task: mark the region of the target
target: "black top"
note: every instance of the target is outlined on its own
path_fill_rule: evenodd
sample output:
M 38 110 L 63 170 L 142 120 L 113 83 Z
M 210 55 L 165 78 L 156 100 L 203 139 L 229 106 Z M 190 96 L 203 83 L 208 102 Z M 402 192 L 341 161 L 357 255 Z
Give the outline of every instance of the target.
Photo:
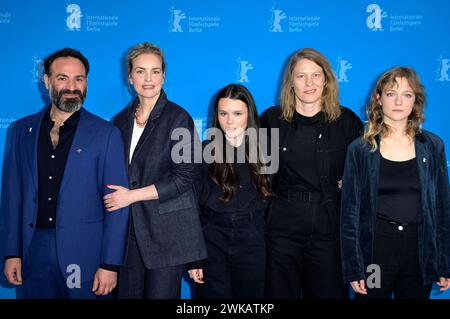
M 293 128 L 292 132 L 288 135 L 286 144 L 292 146 L 282 152 L 282 158 L 284 166 L 284 170 L 280 180 L 280 190 L 293 190 L 309 192 L 320 192 L 320 182 L 317 163 L 317 150 L 316 141 L 319 137 L 316 126 L 317 123 L 323 121 L 324 115 L 322 111 L 311 117 L 307 117 L 302 115 L 295 111 L 292 123 Z
M 234 160 L 233 164 L 237 171 L 239 185 L 237 191 L 229 202 L 225 203 L 219 200 L 225 195 L 221 189 L 208 175 L 209 164 L 203 161 L 200 175 L 201 179 L 197 181 L 196 186 L 200 197 L 199 201 L 202 210 L 202 214 L 208 213 L 227 214 L 244 214 L 255 211 L 261 211 L 261 217 L 263 216 L 266 202 L 262 200 L 255 186 L 251 180 L 251 174 L 247 164 L 243 163 L 242 157 L 237 154 L 243 154 L 243 143 L 239 147 L 235 147 L 228 145 L 234 152 Z M 193 269 L 203 268 L 202 261 L 187 263 L 187 270 Z M 212 141 L 203 141 L 203 150 L 208 144 Z
M 251 179 L 251 175 L 250 170 L 246 164 L 236 160 L 239 159 L 238 152 L 243 151 L 244 142 L 240 147 L 233 147 L 235 163 L 233 164 L 237 171 L 239 179 L 239 186 L 237 191 L 228 203 L 224 203 L 218 199 L 224 196 L 224 194 L 220 187 L 208 176 L 208 164 L 204 163 L 202 170 L 205 176 L 203 190 L 207 194 L 201 201 L 202 208 L 211 211 L 222 213 L 244 213 L 249 211 L 262 210 L 264 209 L 263 203 L 257 190 Z
M 362 123 L 356 114 L 348 108 L 340 106 L 341 115 L 334 121 L 319 118 L 315 125 L 316 129 L 316 150 L 317 166 L 320 183 L 320 189 L 324 198 L 331 216 L 340 216 L 340 196 L 341 190 L 338 188 L 339 182 L 342 179 L 347 147 L 353 140 L 361 135 L 363 131 L 363 127 Z M 261 127 L 268 128 L 268 132 L 270 140 L 276 136 L 277 131 L 272 132 L 271 129 L 278 128 L 279 148 L 274 150 L 276 153 L 280 154 L 279 169 L 277 173 L 272 176 L 272 189 L 277 190 L 280 186 L 280 176 L 284 175 L 285 164 L 283 160 L 284 153 L 299 147 L 288 143 L 288 137 L 293 134 L 295 124 L 286 120 L 282 117 L 282 111 L 281 107 L 277 106 L 268 108 L 261 116 Z
M 378 209 L 377 213 L 379 217 L 390 220 L 402 223 L 416 223 L 418 218 L 418 214 L 420 207 L 420 187 L 418 170 L 416 158 L 405 161 L 392 161 L 381 157 L 380 164 L 380 169 L 378 193 Z
M 38 212 L 36 226 L 42 228 L 54 228 L 56 224 L 56 212 L 59 193 L 61 184 L 64 174 L 65 166 L 80 117 L 80 112 L 78 111 L 72 114 L 59 129 L 59 141 L 56 149 L 53 149 L 50 132 L 55 123 L 50 116 L 50 107 L 49 107 L 42 121 L 39 134 L 37 157 L 38 161 Z
M 356 114 L 346 107 L 340 107 L 341 115 L 335 120 L 331 121 L 324 119 L 319 119 L 315 125 L 316 132 L 315 143 L 316 149 L 317 171 L 320 183 L 320 191 L 324 199 L 328 212 L 331 217 L 337 231 L 339 231 L 340 221 L 341 191 L 339 187 L 339 183 L 342 179 L 347 149 L 348 145 L 363 132 L 363 127 L 362 123 Z M 280 187 L 280 176 L 284 175 L 285 165 L 283 158 L 285 153 L 293 149 L 298 148 L 298 146 L 288 143 L 288 137 L 293 134 L 295 124 L 286 120 L 282 116 L 282 111 L 281 107 L 271 107 L 261 115 L 261 127 L 268 128 L 269 141 L 279 139 L 279 143 L 278 148 L 274 147 L 275 156 L 280 153 L 279 169 L 277 173 L 271 176 L 272 184 L 272 189 L 276 192 Z M 278 128 L 278 137 L 276 136 L 277 130 L 272 130 Z

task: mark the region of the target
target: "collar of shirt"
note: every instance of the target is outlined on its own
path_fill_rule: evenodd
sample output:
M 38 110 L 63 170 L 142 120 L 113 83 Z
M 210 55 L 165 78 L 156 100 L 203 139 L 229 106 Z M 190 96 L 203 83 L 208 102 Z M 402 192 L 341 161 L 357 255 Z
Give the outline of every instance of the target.
M 64 126 L 62 127 L 76 127 L 79 121 L 80 115 L 80 111 L 75 111 L 77 112 L 72 113 L 70 117 L 64 122 Z M 49 124 L 52 126 L 54 125 L 54 122 L 50 116 L 51 106 L 50 106 L 46 112 L 44 119 Z
M 318 113 L 313 116 L 309 117 L 301 115 L 301 114 L 296 111 L 294 113 L 294 120 L 296 125 L 315 125 L 323 122 L 324 120 L 324 115 L 323 111 L 318 112 Z

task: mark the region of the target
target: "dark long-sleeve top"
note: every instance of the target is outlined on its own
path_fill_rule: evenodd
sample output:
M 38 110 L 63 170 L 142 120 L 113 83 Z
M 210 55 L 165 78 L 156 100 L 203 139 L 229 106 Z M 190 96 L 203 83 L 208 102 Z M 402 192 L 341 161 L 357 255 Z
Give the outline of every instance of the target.
M 269 201 L 262 199 L 251 179 L 250 168 L 244 163 L 238 162 L 232 163 L 237 170 L 239 177 L 238 181 L 239 185 L 237 191 L 228 203 L 224 203 L 218 199 L 224 196 L 224 193 L 216 182 L 214 182 L 208 174 L 209 164 L 203 161 L 200 169 L 196 184 L 202 214 L 214 213 L 221 214 L 229 214 L 233 213 L 242 214 L 259 211 L 263 215 Z M 202 261 L 187 263 L 187 269 L 194 269 L 203 268 Z M 238 158 L 237 154 L 243 145 L 237 148 L 233 148 L 234 154 L 234 159 Z M 203 149 L 211 142 L 206 140 L 203 144 Z
M 217 183 L 214 182 L 208 175 L 208 169 L 210 164 L 203 162 L 200 172 L 201 174 L 201 183 L 199 183 L 198 188 L 200 195 L 199 201 L 202 211 L 210 211 L 218 213 L 245 213 L 251 211 L 260 210 L 264 210 L 264 205 L 256 188 L 251 179 L 250 169 L 248 168 L 247 164 L 235 161 L 233 164 L 237 171 L 239 178 L 238 183 L 239 183 L 237 191 L 227 204 L 219 200 L 219 198 L 223 197 L 224 193 Z M 243 144 L 237 148 L 233 147 L 234 157 L 236 160 L 238 149 L 242 148 Z M 204 142 L 205 146 L 208 142 Z
M 339 229 L 339 223 L 341 191 L 339 187 L 339 183 L 342 179 L 347 148 L 350 143 L 362 134 L 363 130 L 362 122 L 356 114 L 348 108 L 341 106 L 342 113 L 336 120 L 331 122 L 326 120 L 325 117 L 319 115 L 313 122 L 316 131 L 314 136 L 315 150 L 315 155 L 317 163 L 317 172 L 319 180 L 320 191 L 324 199 L 328 211 L 337 232 Z M 261 118 L 261 126 L 268 129 L 269 138 L 271 135 L 271 129 L 279 129 L 279 149 L 274 151 L 279 153 L 280 167 L 277 173 L 272 176 L 272 188 L 276 192 L 281 186 L 295 191 L 298 185 L 294 181 L 291 185 L 282 181 L 285 177 L 287 164 L 286 159 L 289 161 L 290 157 L 303 150 L 301 145 L 297 145 L 296 140 L 291 138 L 295 133 L 297 124 L 295 120 L 288 122 L 281 117 L 282 113 L 281 107 L 271 107 L 264 112 Z M 303 165 L 299 162 L 299 166 Z
M 295 190 L 305 192 L 320 192 L 320 182 L 318 165 L 317 160 L 317 147 L 316 143 L 317 129 L 316 124 L 323 120 L 324 113 L 322 111 L 311 117 L 306 117 L 295 111 L 293 121 L 293 129 L 291 134 L 289 134 L 286 144 L 291 145 L 295 145 L 295 147 L 291 147 L 289 152 L 283 152 L 284 162 L 284 172 L 280 182 L 280 190 Z

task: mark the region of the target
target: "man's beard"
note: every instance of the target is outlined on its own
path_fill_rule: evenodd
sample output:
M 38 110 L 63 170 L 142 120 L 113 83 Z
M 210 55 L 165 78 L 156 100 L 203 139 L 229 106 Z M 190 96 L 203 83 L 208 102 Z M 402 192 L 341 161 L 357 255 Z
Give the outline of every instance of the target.
M 79 89 L 74 90 L 64 89 L 58 92 L 50 83 L 49 88 L 49 94 L 51 98 L 53 104 L 60 110 L 67 113 L 73 113 L 81 109 L 87 93 L 87 87 L 82 93 Z M 71 98 L 63 98 L 63 94 L 75 94 L 79 97 Z

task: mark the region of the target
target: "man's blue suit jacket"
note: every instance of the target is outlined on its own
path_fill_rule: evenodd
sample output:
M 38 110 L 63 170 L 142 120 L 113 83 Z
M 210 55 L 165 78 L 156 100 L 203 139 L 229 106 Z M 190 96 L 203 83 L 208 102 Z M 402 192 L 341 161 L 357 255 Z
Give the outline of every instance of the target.
M 57 251 L 60 268 L 65 278 L 74 270 L 66 267 L 74 264 L 80 266 L 82 282 L 91 281 L 100 264 L 121 265 L 123 262 L 130 209 L 126 208 L 110 213 L 105 210 L 102 197 L 111 191 L 104 185 L 113 184 L 128 187 L 127 171 L 122 140 L 119 130 L 111 124 L 87 111 L 82 108 L 80 112 L 80 118 L 67 160 L 57 205 L 56 235 Z M 29 247 L 34 234 L 38 209 L 38 179 L 37 149 L 40 126 L 46 110 L 18 120 L 13 129 L 13 138 L 8 160 L 6 196 L 6 238 L 5 256 L 22 256 L 22 270 L 25 275 Z

